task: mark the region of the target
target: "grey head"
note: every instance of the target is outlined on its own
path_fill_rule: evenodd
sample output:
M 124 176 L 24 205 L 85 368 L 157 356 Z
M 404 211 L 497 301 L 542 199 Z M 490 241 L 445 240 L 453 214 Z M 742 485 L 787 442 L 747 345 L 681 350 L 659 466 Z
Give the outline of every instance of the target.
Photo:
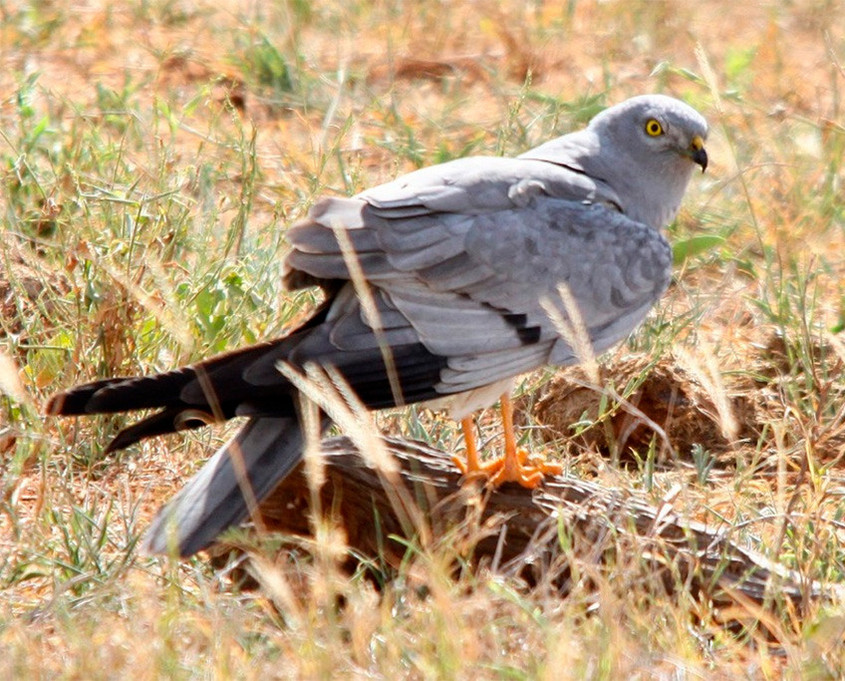
M 643 95 L 626 100 L 605 110 L 593 118 L 586 129 L 555 139 L 526 153 L 520 157 L 547 161 L 572 168 L 608 185 L 618 197 L 621 210 L 630 218 L 658 229 L 674 220 L 695 165 L 705 170 L 709 159 L 703 146 L 709 130 L 705 119 L 694 109 L 677 99 L 663 95 Z

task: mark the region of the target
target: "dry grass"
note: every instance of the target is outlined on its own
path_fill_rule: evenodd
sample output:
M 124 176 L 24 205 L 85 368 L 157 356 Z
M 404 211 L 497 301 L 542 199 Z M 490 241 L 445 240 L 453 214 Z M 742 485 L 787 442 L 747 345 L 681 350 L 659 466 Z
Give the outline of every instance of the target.
M 513 153 L 584 123 L 599 107 L 642 92 L 673 92 L 701 110 L 712 124 L 709 173 L 695 180 L 671 237 L 679 245 L 675 284 L 645 328 L 603 363 L 607 379 L 621 356 L 639 352 L 644 364 L 612 381 L 622 395 L 657 375 L 686 376 L 706 414 L 705 429 L 721 436 L 680 441 L 665 413 L 660 421 L 679 456 L 661 458 L 657 440 L 640 434 L 627 468 L 607 462 L 595 440 L 568 447 L 571 470 L 660 499 L 676 486 L 675 510 L 732 526 L 745 541 L 809 578 L 841 582 L 845 435 L 845 200 L 845 119 L 839 97 L 845 83 L 845 9 L 837 2 L 761 3 L 670 1 L 411 3 L 194 3 L 156 0 L 118 4 L 4 3 L 0 25 L 0 147 L 4 166 L 0 242 L 0 448 L 3 500 L 0 533 L 0 670 L 2 678 L 780 678 L 833 678 L 844 674 L 842 606 L 817 604 L 801 617 L 781 606 L 747 614 L 771 634 L 774 646 L 753 632 L 729 632 L 690 614 L 703 609 L 688 599 L 662 596 L 643 579 L 625 579 L 635 562 L 609 566 L 593 592 L 576 591 L 562 600 L 492 574 L 455 576 L 437 553 L 408 560 L 416 567 L 375 592 L 369 580 L 339 570 L 343 543 L 334 532 L 311 544 L 292 546 L 282 563 L 262 570 L 263 592 L 241 593 L 200 558 L 181 565 L 137 556 L 134 546 L 154 511 L 200 463 L 221 432 L 149 442 L 113 461 L 100 453 L 120 420 L 44 421 L 37 410 L 47 394 L 83 379 L 165 369 L 183 361 L 274 334 L 314 302 L 308 294 L 291 297 L 278 286 L 284 227 L 324 192 L 352 193 L 413 168 L 472 153 Z M 383 426 L 449 447 L 461 445 L 453 424 L 413 410 L 381 416 Z M 532 388 L 547 379 L 536 375 L 526 381 L 526 425 L 534 425 Z M 607 399 L 588 418 L 619 408 Z M 737 393 L 753 408 L 736 410 Z

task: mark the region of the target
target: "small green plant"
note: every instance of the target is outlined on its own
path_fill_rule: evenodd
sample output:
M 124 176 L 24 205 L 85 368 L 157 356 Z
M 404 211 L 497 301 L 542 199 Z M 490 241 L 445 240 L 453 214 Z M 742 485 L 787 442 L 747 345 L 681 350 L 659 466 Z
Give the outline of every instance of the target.
M 699 443 L 695 443 L 692 447 L 691 454 L 696 473 L 696 477 L 699 484 L 706 485 L 710 474 L 714 466 L 717 462 L 717 458 L 713 454 L 708 451 Z

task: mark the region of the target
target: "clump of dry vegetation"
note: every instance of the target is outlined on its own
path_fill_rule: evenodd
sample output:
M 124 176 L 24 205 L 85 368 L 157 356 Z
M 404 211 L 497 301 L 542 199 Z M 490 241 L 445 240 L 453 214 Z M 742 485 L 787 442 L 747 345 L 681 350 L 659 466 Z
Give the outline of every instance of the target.
M 551 371 L 525 378 L 521 400 L 524 444 L 561 455 L 571 473 L 729 532 L 731 539 L 813 584 L 842 584 L 845 432 L 845 165 L 845 117 L 840 100 L 845 81 L 845 11 L 840 4 L 807 0 L 766 5 L 730 2 L 408 3 L 193 3 L 157 0 L 116 4 L 6 3 L 0 25 L 0 145 L 3 223 L 0 232 L 0 673 L 3 678 L 373 677 L 378 678 L 835 678 L 845 671 L 842 606 L 833 587 L 798 610 L 775 592 L 761 607 L 738 599 L 729 618 L 744 625 L 734 629 L 692 590 L 659 588 L 629 538 L 611 561 L 572 562 L 589 573 L 563 596 L 496 569 L 455 571 L 455 546 L 408 544 L 405 561 L 388 570 L 372 556 L 349 571 L 349 545 L 340 527 L 309 516 L 312 538 L 281 537 L 251 552 L 258 591 L 240 589 L 235 562 L 213 567 L 205 556 L 183 563 L 139 556 L 135 546 L 152 515 L 226 434 L 219 429 L 146 443 L 114 459 L 101 453 L 122 418 L 45 422 L 38 411 L 47 394 L 85 379 L 158 370 L 277 333 L 315 302 L 311 293 L 288 294 L 279 287 L 285 227 L 324 193 L 352 193 L 417 167 L 469 154 L 511 154 L 583 124 L 603 106 L 642 92 L 667 92 L 688 100 L 711 121 L 710 170 L 694 182 L 670 236 L 676 248 L 676 279 L 659 308 L 626 345 L 603 359 L 599 385 L 575 371 L 554 379 Z M 382 428 L 450 451 L 462 447 L 455 424 L 417 408 L 379 415 Z M 495 445 L 496 421 L 482 417 L 483 435 Z

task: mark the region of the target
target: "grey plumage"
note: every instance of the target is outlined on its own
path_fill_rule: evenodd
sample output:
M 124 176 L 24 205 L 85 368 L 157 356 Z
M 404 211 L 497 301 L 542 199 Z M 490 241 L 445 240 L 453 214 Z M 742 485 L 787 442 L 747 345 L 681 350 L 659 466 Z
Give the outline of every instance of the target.
M 301 458 L 302 435 L 295 409 L 295 391 L 276 368 L 280 360 L 300 368 L 311 362 L 336 368 L 370 409 L 421 401 L 439 404 L 454 395 L 452 414 L 458 418 L 492 402 L 514 376 L 549 363 L 567 365 L 579 357 L 549 317 L 548 304 L 567 317 L 558 289 L 563 285 L 575 301 L 594 352 L 599 353 L 628 336 L 668 286 L 672 251 L 659 229 L 674 218 L 695 164 L 706 167 L 706 124 L 698 112 L 664 95 L 633 98 L 598 115 L 586 129 L 548 142 L 516 158 L 466 158 L 419 170 L 350 198 L 324 198 L 287 235 L 292 248 L 285 262 L 285 280 L 290 289 L 318 284 L 329 292 L 327 302 L 304 326 L 281 339 L 225 355 L 156 377 L 99 381 L 56 396 L 48 406 L 49 413 L 80 414 L 157 407 L 162 411 L 128 428 L 113 445 L 120 448 L 147 436 L 202 424 L 190 414 L 203 410 L 223 418 L 246 414 L 251 419 L 164 510 L 149 532 L 146 547 L 153 552 L 167 551 L 171 529 L 178 554 L 187 555 L 208 546 L 224 529 L 247 518 L 247 503 L 230 458 L 233 447 L 242 450 L 252 489 L 260 502 Z M 364 313 L 347 266 L 344 244 L 350 243 L 377 308 L 380 331 L 376 334 Z M 392 362 L 386 362 L 380 342 L 387 342 Z M 396 367 L 396 381 L 388 379 L 388 366 Z M 392 389 L 397 382 L 403 392 L 399 401 Z
M 144 547 L 150 553 L 168 553 L 171 540 L 178 555 L 188 556 L 203 549 L 213 542 L 220 533 L 229 527 L 244 520 L 249 509 L 247 499 L 263 499 L 299 462 L 304 444 L 303 432 L 295 418 L 251 418 L 236 435 L 219 449 L 188 484 L 168 504 L 166 511 L 157 516 L 146 535 Z

